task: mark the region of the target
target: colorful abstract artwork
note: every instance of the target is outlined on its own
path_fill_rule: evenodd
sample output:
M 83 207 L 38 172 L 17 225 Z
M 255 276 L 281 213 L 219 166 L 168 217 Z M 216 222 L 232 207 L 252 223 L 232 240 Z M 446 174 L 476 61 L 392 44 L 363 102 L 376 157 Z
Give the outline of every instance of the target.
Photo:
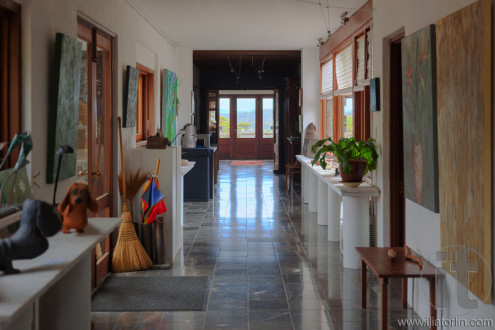
M 139 70 L 131 66 L 127 66 L 126 75 L 126 82 L 124 94 L 124 100 L 123 123 L 123 127 L 136 127 L 136 118 L 138 98 L 139 86 Z
M 176 132 L 177 100 L 177 74 L 169 70 L 163 70 L 162 95 L 162 131 L 165 137 L 166 137 L 171 141 L 174 139 Z
M 434 212 L 439 213 L 438 162 L 437 133 L 436 67 L 435 25 L 430 25 L 402 39 L 402 74 L 404 153 L 404 185 L 406 198 Z
M 492 176 L 492 149 L 491 60 L 491 0 L 480 0 L 436 22 L 437 47 L 438 127 L 441 244 L 444 254 L 443 267 L 466 288 L 476 295 L 482 302 L 491 303 L 492 295 L 492 198 L 491 188 Z M 464 309 L 474 309 L 477 301 L 467 300 L 467 294 L 456 299 L 462 302 Z
M 57 33 L 55 47 L 55 58 L 53 68 L 53 76 L 51 92 L 51 105 L 49 118 L 47 168 L 46 183 L 53 183 L 55 180 L 57 161 L 56 150 L 62 145 L 70 145 L 76 152 L 77 146 L 78 120 L 81 66 L 82 50 L 82 43 L 76 39 Z M 59 180 L 63 180 L 75 175 L 76 169 L 76 153 L 64 155 L 61 166 Z

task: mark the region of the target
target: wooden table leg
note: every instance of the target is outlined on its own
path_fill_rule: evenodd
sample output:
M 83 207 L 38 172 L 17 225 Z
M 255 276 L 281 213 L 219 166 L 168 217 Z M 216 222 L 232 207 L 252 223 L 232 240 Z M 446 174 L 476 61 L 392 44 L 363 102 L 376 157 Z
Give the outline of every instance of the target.
M 428 281 L 429 281 L 430 297 L 430 316 L 432 324 L 431 329 L 436 330 L 437 328 L 435 324 L 437 318 L 436 297 L 436 289 L 435 278 L 429 278 Z
M 362 258 L 361 260 L 361 302 L 362 308 L 366 308 L 367 306 L 367 275 L 366 264 Z
M 402 306 L 405 310 L 407 308 L 407 304 L 408 286 L 408 278 L 403 278 L 402 281 Z
M 381 329 L 383 330 L 387 330 L 388 328 L 388 316 L 387 318 L 388 312 L 388 278 L 380 278 L 381 286 Z

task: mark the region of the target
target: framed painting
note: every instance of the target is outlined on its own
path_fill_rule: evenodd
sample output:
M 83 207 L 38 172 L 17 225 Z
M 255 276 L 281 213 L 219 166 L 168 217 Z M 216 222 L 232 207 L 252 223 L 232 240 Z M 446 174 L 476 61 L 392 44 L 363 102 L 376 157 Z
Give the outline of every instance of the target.
M 165 137 L 166 137 L 171 141 L 174 139 L 176 132 L 177 100 L 177 74 L 164 68 L 162 78 L 162 111 L 161 115 L 162 119 L 162 131 Z
M 438 164 L 437 129 L 436 69 L 435 25 L 430 25 L 402 39 L 402 85 L 403 103 L 404 167 L 404 185 L 406 198 L 436 213 L 439 211 Z
M 49 114 L 48 127 L 47 169 L 46 182 L 51 183 L 55 182 L 57 159 L 56 151 L 60 145 L 70 145 L 76 151 L 77 149 L 77 142 L 80 86 L 81 76 L 82 43 L 76 39 L 72 38 L 57 32 L 55 46 L 55 56 L 53 70 L 53 76 L 51 92 L 51 105 Z M 59 180 L 63 180 L 75 175 L 76 169 L 76 152 L 72 154 L 68 154 L 63 158 L 60 170 Z
M 136 116 L 138 104 L 139 82 L 139 71 L 138 69 L 128 65 L 126 71 L 126 81 L 124 93 L 123 127 L 136 127 Z

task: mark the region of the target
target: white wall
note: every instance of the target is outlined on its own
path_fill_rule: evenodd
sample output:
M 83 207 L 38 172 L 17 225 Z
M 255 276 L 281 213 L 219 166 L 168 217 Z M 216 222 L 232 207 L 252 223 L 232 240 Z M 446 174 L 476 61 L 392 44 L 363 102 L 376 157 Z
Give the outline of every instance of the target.
M 406 36 L 475 1 L 472 0 L 439 0 L 435 1 L 423 0 L 412 1 L 402 0 L 374 0 L 372 44 L 372 55 L 373 75 L 380 78 L 381 86 L 382 111 L 372 113 L 372 134 L 377 140 L 381 155 L 375 175 L 376 182 L 382 192 L 377 201 L 377 214 L 378 226 L 377 231 L 378 245 L 386 247 L 389 243 L 389 200 L 390 196 L 389 187 L 389 136 L 390 114 L 389 99 L 389 46 L 389 39 L 400 30 L 404 30 Z M 440 250 L 440 216 L 406 199 L 406 241 L 408 245 L 437 266 L 435 253 Z M 439 317 L 449 318 L 460 317 L 467 319 L 482 318 L 492 318 L 495 313 L 495 306 L 484 304 L 477 298 L 478 308 L 473 310 L 462 310 L 458 305 L 456 299 L 457 281 L 448 274 L 437 283 L 437 300 L 445 309 L 439 309 Z M 422 317 L 429 317 L 429 298 L 427 281 L 420 279 L 409 282 L 409 301 Z
M 301 84 L 303 91 L 303 104 L 301 112 L 303 116 L 303 125 L 301 134 L 304 139 L 304 130 L 308 124 L 312 122 L 317 125 L 317 131 L 319 131 L 320 109 L 320 75 L 319 52 L 319 48 L 315 47 L 303 48 L 301 54 Z M 302 146 L 305 141 L 301 141 Z
M 191 48 L 177 47 L 177 67 L 180 86 L 178 86 L 178 98 L 180 103 L 178 111 L 177 122 L 177 130 L 181 128 L 186 124 L 191 122 L 191 95 L 193 83 L 193 52 Z
M 160 112 L 160 73 L 164 68 L 177 72 L 183 83 L 179 90 L 182 93 L 188 93 L 192 88 L 192 50 L 180 50 L 181 60 L 176 62 L 176 49 L 163 32 L 157 30 L 137 11 L 125 0 L 67 0 L 23 0 L 18 2 L 22 4 L 22 95 L 23 129 L 31 132 L 35 144 L 31 156 L 31 166 L 28 170 L 30 174 L 41 173 L 37 181 L 41 188 L 34 190 L 34 198 L 50 200 L 53 193 L 53 184 L 45 184 L 47 144 L 47 134 L 50 94 L 55 36 L 58 32 L 77 38 L 77 19 L 79 15 L 100 27 L 114 37 L 113 52 L 114 57 L 113 86 L 113 112 L 112 116 L 114 159 L 114 168 L 120 168 L 118 144 L 117 116 L 122 116 L 122 111 L 125 70 L 127 65 L 135 66 L 137 61 L 155 70 L 155 119 L 159 124 Z M 124 149 L 135 148 L 135 128 L 123 128 Z M 61 199 L 68 185 L 79 178 L 77 176 L 59 183 L 57 200 Z M 190 98 L 181 97 L 184 108 L 190 109 Z M 179 115 L 178 128 L 182 124 L 183 116 Z M 114 192 L 115 200 L 119 197 L 116 186 Z

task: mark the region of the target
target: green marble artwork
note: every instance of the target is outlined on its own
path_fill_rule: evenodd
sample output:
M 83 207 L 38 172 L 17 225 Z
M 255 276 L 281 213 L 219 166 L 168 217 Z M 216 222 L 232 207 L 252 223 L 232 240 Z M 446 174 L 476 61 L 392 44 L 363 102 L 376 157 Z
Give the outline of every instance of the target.
M 162 97 L 162 131 L 165 137 L 166 137 L 171 141 L 174 139 L 176 132 L 177 100 L 177 74 L 169 70 L 165 69 L 163 72 Z
M 138 98 L 139 86 L 138 88 L 139 80 L 139 70 L 136 68 L 127 65 L 126 76 L 126 82 L 124 94 L 124 102 L 123 123 L 123 127 L 136 127 L 136 118 Z
M 48 138 L 47 172 L 46 179 L 46 183 L 53 183 L 55 180 L 58 157 L 55 151 L 62 145 L 70 145 L 76 151 L 77 147 L 78 117 L 79 108 L 78 105 L 80 89 L 81 60 L 82 56 L 82 43 L 76 39 L 57 33 L 55 47 L 55 54 L 51 90 L 51 104 L 49 117 Z M 76 169 L 76 152 L 72 154 L 67 154 L 63 156 L 60 172 L 59 180 L 63 180 L 75 175 Z

